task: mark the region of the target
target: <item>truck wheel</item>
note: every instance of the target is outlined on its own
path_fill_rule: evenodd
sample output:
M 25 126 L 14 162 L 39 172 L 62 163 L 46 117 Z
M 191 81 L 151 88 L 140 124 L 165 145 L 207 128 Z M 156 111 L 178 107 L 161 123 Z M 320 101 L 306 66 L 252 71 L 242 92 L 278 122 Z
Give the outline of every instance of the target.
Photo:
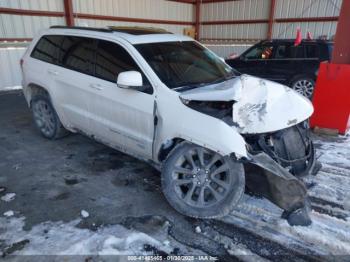
M 304 96 L 310 99 L 312 98 L 314 90 L 315 85 L 315 81 L 311 78 L 306 76 L 302 76 L 294 79 L 291 84 L 291 88 L 293 89 Z
M 64 136 L 69 133 L 63 126 L 60 121 L 56 112 L 54 109 L 48 96 L 44 95 L 37 95 L 31 100 L 31 105 L 32 113 L 34 120 L 36 126 L 42 135 L 46 138 L 54 140 Z
M 162 187 L 164 195 L 173 208 L 179 212 L 187 216 L 199 218 L 212 218 L 224 216 L 228 214 L 232 211 L 239 201 L 244 192 L 245 184 L 245 179 L 243 165 L 235 161 L 228 156 L 223 157 L 217 153 L 196 145 L 186 142 L 182 142 L 174 148 L 164 163 L 162 171 Z

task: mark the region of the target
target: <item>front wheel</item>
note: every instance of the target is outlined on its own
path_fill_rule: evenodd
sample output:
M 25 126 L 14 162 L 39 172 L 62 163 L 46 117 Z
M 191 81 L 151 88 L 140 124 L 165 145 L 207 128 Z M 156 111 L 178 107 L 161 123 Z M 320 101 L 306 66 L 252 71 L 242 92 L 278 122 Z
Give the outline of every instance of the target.
M 217 153 L 196 145 L 186 142 L 181 142 L 171 153 L 164 164 L 162 172 L 162 186 L 163 192 L 168 201 L 174 209 L 183 214 L 191 217 L 202 218 L 209 218 L 220 217 L 228 214 L 232 211 L 239 201 L 244 192 L 245 184 L 245 179 L 243 165 L 235 161 L 231 158 L 227 156 L 223 157 Z

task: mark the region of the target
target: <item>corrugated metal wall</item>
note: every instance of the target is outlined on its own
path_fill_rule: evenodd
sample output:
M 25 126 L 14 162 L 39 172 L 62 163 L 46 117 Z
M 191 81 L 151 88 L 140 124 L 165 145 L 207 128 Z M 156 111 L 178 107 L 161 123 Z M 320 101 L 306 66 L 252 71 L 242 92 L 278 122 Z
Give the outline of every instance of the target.
M 63 17 L 54 17 L 14 15 L 4 14 L 0 14 L 0 38 L 32 38 L 39 30 L 50 27 L 52 25 L 64 25 L 65 23 Z M 0 0 L 0 7 L 20 9 L 31 10 L 50 11 L 63 12 L 63 0 Z
M 276 5 L 275 18 L 298 18 L 321 17 L 332 17 L 339 16 L 340 7 L 343 0 L 277 0 Z M 314 37 L 318 37 L 324 35 L 330 38 L 335 34 L 337 22 L 301 22 L 297 23 L 275 23 L 273 30 L 273 38 L 294 38 L 297 27 L 300 27 L 302 31 L 306 34 L 307 31 L 310 31 Z
M 16 15 L 0 14 L 0 38 L 32 38 L 41 30 L 49 27 L 53 25 L 65 25 L 65 21 L 64 18 L 56 17 L 30 16 Z
M 230 55 L 235 54 L 240 54 L 242 53 L 250 47 L 251 47 L 251 44 L 226 44 L 228 45 L 222 44 L 206 44 L 206 48 L 207 47 L 221 57 L 225 58 Z
M 194 19 L 193 14 L 193 6 L 188 4 L 161 0 L 73 0 L 73 6 L 75 11 L 79 13 L 85 13 L 101 15 L 105 15 L 123 17 L 168 20 L 193 22 Z
M 25 47 L 9 47 L 7 48 L 0 48 L 0 89 L 7 87 L 20 86 L 21 84 L 21 73 L 20 68 L 19 61 L 21 57 L 24 53 L 26 49 Z
M 161 0 L 117 0 L 119 1 L 111 0 L 73 0 L 73 4 L 75 12 L 80 13 L 85 13 L 99 15 L 104 15 L 122 17 L 149 19 L 166 20 L 188 22 L 193 22 L 194 20 L 193 5 Z M 114 25 L 121 26 L 141 26 L 162 28 L 171 32 L 182 34 L 184 28 L 189 27 L 188 25 L 157 24 L 147 23 L 124 22 L 86 19 L 79 19 L 75 19 L 77 25 L 100 26 Z
M 0 2 L 0 6 L 3 7 L 9 8 L 26 9 L 31 10 L 52 11 L 63 11 L 63 1 L 61 0 L 1 0 Z
M 246 20 L 265 19 L 268 17 L 269 13 L 270 0 L 246 0 L 242 1 L 225 2 L 202 4 L 201 21 L 211 21 L 236 20 Z M 221 38 L 244 39 L 258 39 L 266 36 L 267 28 L 267 24 L 260 23 L 262 24 L 249 24 L 227 25 L 203 25 L 201 28 L 201 38 L 216 38 L 223 39 Z

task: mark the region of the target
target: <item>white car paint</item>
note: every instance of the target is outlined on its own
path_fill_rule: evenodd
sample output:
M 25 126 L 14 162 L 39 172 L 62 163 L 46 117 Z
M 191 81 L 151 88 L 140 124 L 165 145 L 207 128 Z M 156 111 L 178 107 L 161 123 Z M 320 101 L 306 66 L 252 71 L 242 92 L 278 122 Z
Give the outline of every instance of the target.
M 182 94 L 170 89 L 162 82 L 133 45 L 139 43 L 151 43 L 175 41 L 193 41 L 190 37 L 170 34 L 158 34 L 137 36 L 123 33 L 107 33 L 83 30 L 57 29 L 50 29 L 43 32 L 34 39 L 24 57 L 23 72 L 23 84 L 24 94 L 29 104 L 32 96 L 30 86 L 32 82 L 45 88 L 51 96 L 52 102 L 63 125 L 72 132 L 83 132 L 112 147 L 144 159 L 160 164 L 158 154 L 164 144 L 176 138 L 180 138 L 213 150 L 223 155 L 235 154 L 239 158 L 248 156 L 245 141 L 240 133 L 262 133 L 287 127 L 291 124 L 296 124 L 308 118 L 313 110 L 311 105 L 308 101 L 286 87 L 275 83 L 247 76 L 238 77 L 222 83 L 195 89 Z M 153 86 L 154 93 L 150 95 L 130 89 L 119 88 L 117 84 L 103 80 L 31 58 L 30 54 L 39 38 L 46 34 L 69 35 L 84 36 L 111 41 L 123 46 L 136 62 Z M 187 107 L 180 98 L 189 100 L 212 101 L 237 101 L 233 106 L 233 119 L 236 125 L 231 126 L 221 120 L 199 112 Z M 155 129 L 153 122 L 155 113 L 158 118 L 158 124 Z M 129 83 L 136 83 L 134 78 L 129 73 Z M 123 75 L 123 82 L 126 86 L 128 80 Z
M 286 128 L 292 125 L 298 124 L 311 116 L 313 112 L 313 107 L 310 101 L 303 96 L 288 87 L 282 85 L 275 82 L 269 81 L 246 75 L 241 76 L 225 82 L 198 88 L 185 92 L 180 95 L 184 100 L 203 101 L 237 101 L 233 106 L 233 120 L 236 124 L 240 133 L 254 134 L 271 132 Z

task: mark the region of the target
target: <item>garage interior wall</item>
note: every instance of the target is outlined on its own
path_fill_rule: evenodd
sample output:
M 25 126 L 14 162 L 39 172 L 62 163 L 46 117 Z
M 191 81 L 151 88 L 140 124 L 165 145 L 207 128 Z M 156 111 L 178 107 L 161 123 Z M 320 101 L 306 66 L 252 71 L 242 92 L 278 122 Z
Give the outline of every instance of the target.
M 335 33 L 337 21 L 342 0 L 204 0 L 200 0 L 199 33 L 199 40 L 221 57 L 226 57 L 232 53 L 240 54 L 257 41 L 268 38 L 271 29 L 270 36 L 274 38 L 294 38 L 297 26 L 301 28 L 305 38 L 307 30 L 311 32 L 315 39 L 324 34 L 330 39 Z M 100 27 L 108 25 L 135 26 L 142 26 L 162 28 L 174 33 L 182 34 L 184 28 L 195 27 L 196 13 L 196 0 L 91 0 L 71 0 L 75 25 Z M 40 30 L 55 25 L 66 25 L 65 9 L 64 0 L 0 0 L 0 87 L 19 86 L 21 79 L 18 59 L 23 53 L 28 42 Z

